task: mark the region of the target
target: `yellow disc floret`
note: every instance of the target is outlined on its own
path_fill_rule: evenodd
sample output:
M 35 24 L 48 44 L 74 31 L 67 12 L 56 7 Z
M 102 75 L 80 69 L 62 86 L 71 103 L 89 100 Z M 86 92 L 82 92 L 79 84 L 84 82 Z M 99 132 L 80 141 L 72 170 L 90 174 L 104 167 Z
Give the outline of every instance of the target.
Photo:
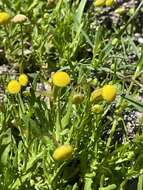
M 20 78 L 18 79 L 21 86 L 26 86 L 28 82 L 28 76 L 26 74 L 22 74 L 18 77 Z
M 55 73 L 52 75 L 52 80 L 54 85 L 59 87 L 63 87 L 67 86 L 70 82 L 70 77 L 67 73 L 62 71 L 59 71 Z
M 102 90 L 102 95 L 103 99 L 109 102 L 111 102 L 115 99 L 117 92 L 117 90 L 115 86 L 113 85 L 105 85 Z
M 59 147 L 54 151 L 53 156 L 54 160 L 55 160 L 59 161 L 64 160 L 68 158 L 72 155 L 73 151 L 73 147 L 70 145 L 63 145 Z
M 8 13 L 4 12 L 0 12 L 0 25 L 7 24 L 8 23 L 10 19 L 10 15 Z
M 21 85 L 20 84 L 17 80 L 11 80 L 8 84 L 7 89 L 10 94 L 15 94 L 19 93 L 21 89 Z

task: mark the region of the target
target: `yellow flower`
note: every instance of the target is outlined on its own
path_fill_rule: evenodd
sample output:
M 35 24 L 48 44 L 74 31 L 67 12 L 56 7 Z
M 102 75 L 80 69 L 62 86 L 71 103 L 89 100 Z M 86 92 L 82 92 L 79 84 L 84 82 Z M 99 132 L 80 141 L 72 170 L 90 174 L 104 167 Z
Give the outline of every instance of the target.
M 73 151 L 73 147 L 70 145 L 63 145 L 59 147 L 54 151 L 53 156 L 54 160 L 55 160 L 59 161 L 64 160 L 68 158 L 72 155 Z
M 103 99 L 109 102 L 111 102 L 115 99 L 117 92 L 117 90 L 115 86 L 113 85 L 106 85 L 103 87 L 102 94 Z
M 105 4 L 105 0 L 96 0 L 94 3 L 94 5 L 97 7 L 106 5 Z
M 126 11 L 125 7 L 120 7 L 116 9 L 115 12 L 117 14 L 121 15 L 125 13 Z
M 107 5 L 105 6 L 112 6 L 114 4 L 114 0 L 106 0 L 105 4 Z
M 7 24 L 8 23 L 10 19 L 10 15 L 8 13 L 4 12 L 0 12 L 0 25 L 5 24 Z
M 16 94 L 20 92 L 21 88 L 21 86 L 17 80 L 11 80 L 8 84 L 7 89 L 10 94 Z
M 80 104 L 84 99 L 84 95 L 79 93 L 75 94 L 74 94 L 72 99 L 72 103 L 75 104 Z
M 70 78 L 68 74 L 67 73 L 62 71 L 59 71 L 55 73 L 52 75 L 52 80 L 54 85 L 59 87 L 63 87 L 67 86 L 70 82 Z
M 26 86 L 28 82 L 28 76 L 26 74 L 22 74 L 18 77 L 20 78 L 18 79 L 21 86 Z
M 92 106 L 91 110 L 93 113 L 97 113 L 98 114 L 103 112 L 104 110 L 103 106 L 98 104 L 97 104 L 93 106 Z
M 12 22 L 17 23 L 22 23 L 26 21 L 27 19 L 27 17 L 26 16 L 22 14 L 17 14 L 19 15 L 14 16 L 12 20 Z
M 101 100 L 102 98 L 102 88 L 94 90 L 91 94 L 90 99 L 91 102 L 95 102 Z

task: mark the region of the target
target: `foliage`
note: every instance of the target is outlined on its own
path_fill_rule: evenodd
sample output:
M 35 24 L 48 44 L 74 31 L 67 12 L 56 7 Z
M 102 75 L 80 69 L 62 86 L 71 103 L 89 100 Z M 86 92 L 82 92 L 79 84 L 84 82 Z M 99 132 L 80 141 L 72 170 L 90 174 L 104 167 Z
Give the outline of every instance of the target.
M 16 23 L 10 22 L 4 25 L 0 25 L 0 65 L 7 65 L 11 69 L 6 73 L 0 75 L 0 95 L 2 95 L 2 102 L 0 99 L 0 190 L 99 190 L 110 190 L 114 189 L 121 190 L 132 189 L 143 190 L 143 149 L 142 119 L 141 117 L 134 138 L 130 139 L 127 130 L 127 126 L 123 117 L 124 112 L 135 109 L 141 113 L 143 112 L 143 105 L 139 99 L 140 93 L 143 89 L 142 77 L 143 73 L 142 69 L 143 65 L 143 51 L 142 44 L 135 41 L 134 36 L 137 30 L 137 19 L 142 9 L 142 1 L 133 5 L 134 12 L 131 13 L 127 11 L 122 15 L 117 16 L 119 23 L 113 22 L 108 25 L 111 13 L 120 6 L 116 3 L 110 8 L 108 13 L 105 7 L 94 7 L 91 1 L 83 0 L 79 1 L 63 0 L 54 1 L 38 0 L 27 0 L 23 1 L 11 0 L 2 0 L 0 3 L 0 11 L 9 13 L 12 18 L 18 14 L 26 15 L 26 19 L 21 23 Z M 117 97 L 115 92 L 112 101 L 107 101 L 100 98 L 95 102 L 90 101 L 94 90 L 102 89 L 105 85 L 115 85 L 117 89 Z M 72 156 L 67 159 L 60 161 L 54 160 L 52 156 L 56 148 L 65 144 L 70 144 L 74 149 Z M 18 94 L 9 94 L 7 91 L 7 86 L 11 79 L 17 80 L 20 73 L 25 73 L 28 78 Z M 68 72 L 70 78 L 64 87 L 60 87 L 54 86 L 52 79 L 53 73 L 60 70 L 62 74 Z M 102 111 L 92 111 L 93 107 L 102 109 Z M 78 95 L 78 99 L 73 100 L 74 95 Z M 117 135 L 119 130 L 121 134 Z M 134 55 L 133 59 L 130 55 Z M 41 89 L 38 85 L 42 85 Z

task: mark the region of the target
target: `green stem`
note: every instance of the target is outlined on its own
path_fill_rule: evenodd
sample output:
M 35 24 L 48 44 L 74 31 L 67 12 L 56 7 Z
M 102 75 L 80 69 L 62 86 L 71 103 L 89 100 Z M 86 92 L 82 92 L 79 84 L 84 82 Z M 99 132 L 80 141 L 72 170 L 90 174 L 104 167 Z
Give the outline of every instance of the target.
M 132 78 L 132 82 L 131 82 L 126 94 L 126 95 L 130 95 L 129 94 L 133 86 L 135 81 L 138 76 L 138 74 L 140 70 L 138 66 L 137 66 L 136 70 Z
M 5 53 L 9 46 L 9 49 L 11 47 L 10 44 L 11 44 L 10 41 L 9 33 L 6 25 L 4 25 L 4 27 L 6 35 L 5 48 Z
M 58 109 L 59 119 L 58 117 L 59 121 L 60 128 L 62 131 L 62 127 L 61 118 L 62 120 L 61 115 L 61 109 L 60 98 L 61 90 L 59 91 L 60 93 L 58 97 Z
M 103 187 L 104 185 L 104 181 L 105 177 L 104 174 L 102 174 L 100 180 L 100 187 Z
M 24 63 L 23 65 L 24 57 L 24 43 L 23 30 L 22 24 L 20 24 L 21 34 L 21 48 L 22 58 L 19 70 L 20 73 L 23 73 L 24 69 Z
M 113 135 L 116 129 L 117 122 L 117 118 L 115 118 L 115 120 L 113 122 L 112 126 L 108 140 L 106 146 L 105 152 L 107 153 L 111 143 Z

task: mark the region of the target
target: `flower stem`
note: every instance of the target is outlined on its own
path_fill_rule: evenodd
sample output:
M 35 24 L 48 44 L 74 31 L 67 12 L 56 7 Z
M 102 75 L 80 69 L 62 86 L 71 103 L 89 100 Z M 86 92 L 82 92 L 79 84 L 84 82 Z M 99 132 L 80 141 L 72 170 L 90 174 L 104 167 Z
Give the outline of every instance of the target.
M 19 70 L 20 73 L 23 73 L 24 69 L 24 63 L 23 65 L 24 57 L 24 43 L 23 30 L 22 24 L 20 24 L 21 34 L 21 52 L 22 58 Z
M 112 139 L 113 136 L 116 129 L 117 123 L 117 121 L 116 118 L 113 122 L 112 126 L 108 140 L 106 146 L 105 152 L 107 153 L 111 143 Z
M 7 40 L 5 42 L 5 53 L 8 48 L 8 44 L 10 49 L 11 45 L 10 47 L 10 39 L 8 29 L 6 25 L 4 27 L 6 35 Z

